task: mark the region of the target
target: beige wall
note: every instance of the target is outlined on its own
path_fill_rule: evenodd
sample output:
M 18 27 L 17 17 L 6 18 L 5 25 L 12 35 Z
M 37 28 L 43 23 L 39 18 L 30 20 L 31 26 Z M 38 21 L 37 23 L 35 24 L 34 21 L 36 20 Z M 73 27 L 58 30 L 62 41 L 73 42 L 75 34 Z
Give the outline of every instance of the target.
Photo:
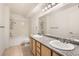
M 11 20 L 16 23 L 12 25 L 12 29 L 13 28 L 11 31 L 12 35 L 15 37 L 24 36 L 28 36 L 29 34 L 29 20 L 26 18 L 18 14 L 11 14 Z
M 29 23 L 29 28 L 30 26 L 29 31 L 30 29 L 30 34 L 38 34 L 36 33 L 40 32 L 39 27 L 39 15 L 41 15 L 43 13 L 41 9 L 42 5 L 43 4 L 38 4 L 40 5 L 36 6 L 32 12 L 31 16 L 30 14 Z
M 9 8 L 3 4 L 0 4 L 0 26 L 4 26 L 4 28 L 0 28 L 0 56 L 1 54 L 2 53 L 4 49 L 9 47 Z

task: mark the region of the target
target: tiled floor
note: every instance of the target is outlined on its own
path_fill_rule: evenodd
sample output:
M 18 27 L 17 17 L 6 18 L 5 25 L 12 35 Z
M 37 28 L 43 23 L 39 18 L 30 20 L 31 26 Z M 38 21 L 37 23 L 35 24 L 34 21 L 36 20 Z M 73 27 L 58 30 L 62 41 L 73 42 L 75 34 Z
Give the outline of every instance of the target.
M 30 50 L 30 47 L 28 46 L 24 47 L 26 46 L 23 46 L 19 45 L 21 46 L 17 46 L 11 47 L 9 48 L 4 51 L 3 56 L 32 56 L 32 54 Z

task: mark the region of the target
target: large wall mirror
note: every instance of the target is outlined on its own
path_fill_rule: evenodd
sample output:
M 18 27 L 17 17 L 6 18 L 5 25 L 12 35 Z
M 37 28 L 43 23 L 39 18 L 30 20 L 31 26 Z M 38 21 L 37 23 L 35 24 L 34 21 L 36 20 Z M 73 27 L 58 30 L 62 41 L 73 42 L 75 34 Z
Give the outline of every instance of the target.
M 46 34 L 53 36 L 55 36 L 67 38 L 71 38 L 71 37 L 75 38 L 79 38 L 79 9 L 78 5 L 76 5 L 69 7 L 60 9 L 58 10 L 53 12 L 53 11 L 39 18 L 39 22 L 41 31 L 41 33 Z

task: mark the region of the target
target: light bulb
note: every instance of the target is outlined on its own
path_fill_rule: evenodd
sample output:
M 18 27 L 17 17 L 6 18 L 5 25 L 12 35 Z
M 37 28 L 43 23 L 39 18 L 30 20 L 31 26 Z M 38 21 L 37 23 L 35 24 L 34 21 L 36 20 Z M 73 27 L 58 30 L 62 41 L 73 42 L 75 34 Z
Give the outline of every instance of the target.
M 45 11 L 46 10 L 49 8 L 45 7 Z
M 51 5 L 48 5 L 48 8 L 51 8 Z
M 45 9 L 42 9 L 42 11 L 45 11 Z

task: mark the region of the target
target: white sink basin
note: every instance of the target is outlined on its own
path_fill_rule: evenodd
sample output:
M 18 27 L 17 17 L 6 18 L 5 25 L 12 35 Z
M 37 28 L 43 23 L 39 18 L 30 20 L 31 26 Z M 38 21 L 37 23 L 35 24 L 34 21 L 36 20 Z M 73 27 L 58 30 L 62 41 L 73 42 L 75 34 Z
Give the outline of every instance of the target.
M 38 37 L 39 38 L 44 36 L 41 35 L 33 35 L 33 37 Z
M 54 41 L 50 41 L 49 44 L 54 47 L 59 49 L 66 50 L 71 50 L 75 48 L 73 44 L 60 42 L 59 40 L 52 40 Z

